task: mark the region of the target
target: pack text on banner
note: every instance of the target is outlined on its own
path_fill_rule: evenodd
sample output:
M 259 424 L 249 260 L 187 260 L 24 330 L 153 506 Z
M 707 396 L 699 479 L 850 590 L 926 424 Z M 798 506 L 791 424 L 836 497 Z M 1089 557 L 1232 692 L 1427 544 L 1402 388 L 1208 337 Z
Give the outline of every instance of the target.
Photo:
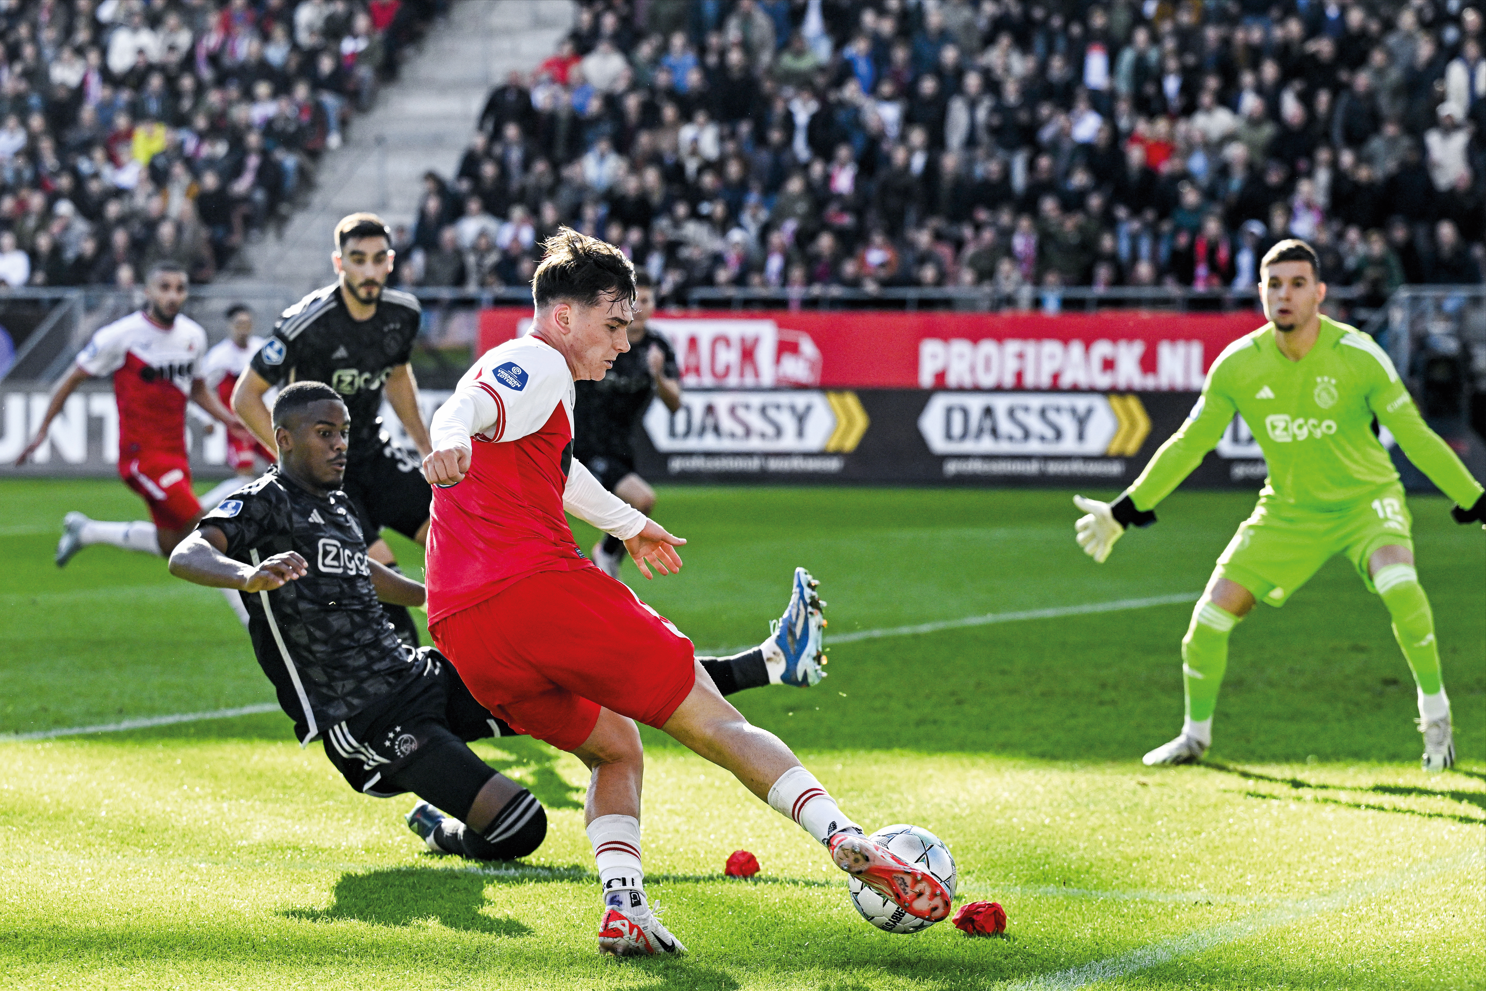
M 1056 391 L 1199 391 L 1208 366 L 1227 344 L 1265 322 L 1257 313 L 1189 314 L 1113 311 L 1085 314 L 817 312 L 760 311 L 741 314 L 655 316 L 650 325 L 671 340 L 685 387 L 738 389 L 801 388 L 942 389 Z M 529 309 L 501 308 L 481 312 L 479 346 L 482 352 L 525 331 L 532 317 Z

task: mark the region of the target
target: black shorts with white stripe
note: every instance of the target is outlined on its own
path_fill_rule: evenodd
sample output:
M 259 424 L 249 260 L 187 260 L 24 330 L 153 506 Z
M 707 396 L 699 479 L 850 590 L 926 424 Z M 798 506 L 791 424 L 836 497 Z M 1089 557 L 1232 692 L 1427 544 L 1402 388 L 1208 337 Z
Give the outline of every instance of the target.
M 464 750 L 463 744 L 473 740 L 513 734 L 509 726 L 491 714 L 473 698 L 450 662 L 433 648 L 422 648 L 415 663 L 422 665 L 422 674 L 401 690 L 378 701 L 352 717 L 324 730 L 326 755 L 352 788 L 375 797 L 391 797 L 407 790 L 393 783 L 399 772 L 424 757 L 433 756 L 451 744 Z M 473 796 L 489 777 L 474 784 Z

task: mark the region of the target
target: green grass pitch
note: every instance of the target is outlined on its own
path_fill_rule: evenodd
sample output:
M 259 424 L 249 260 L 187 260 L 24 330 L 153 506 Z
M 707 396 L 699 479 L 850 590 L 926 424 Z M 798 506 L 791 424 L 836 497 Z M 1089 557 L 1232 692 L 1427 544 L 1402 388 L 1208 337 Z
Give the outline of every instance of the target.
M 597 889 L 579 807 L 584 776 L 575 759 L 523 738 L 475 745 L 483 757 L 529 786 L 551 810 L 549 839 L 527 863 L 482 867 L 430 856 L 401 822 L 410 800 L 375 801 L 349 791 L 314 744 L 301 751 L 279 712 L 116 732 L 0 742 L 0 970 L 7 988 L 821 989 L 1102 988 L 1484 988 L 1486 977 L 1486 538 L 1450 522 L 1442 499 L 1413 499 L 1420 575 L 1432 598 L 1455 715 L 1460 768 L 1433 779 L 1419 773 L 1412 684 L 1381 605 L 1335 560 L 1281 611 L 1262 607 L 1236 631 L 1209 764 L 1200 768 L 1144 769 L 1138 757 L 1180 726 L 1179 646 L 1191 607 L 1184 603 L 849 640 L 832 649 L 829 679 L 808 692 L 776 686 L 734 697 L 748 717 L 781 735 L 864 825 L 914 821 L 944 837 L 960 864 L 959 900 L 1000 900 L 1010 916 L 1009 939 L 968 939 L 946 923 L 910 937 L 882 935 L 857 917 L 822 849 L 718 770 L 647 730 L 645 857 L 651 898 L 692 952 L 686 959 L 607 962 L 596 955 Z M 656 517 L 689 540 L 682 575 L 646 583 L 627 564 L 626 578 L 705 650 L 757 643 L 784 605 L 791 567 L 804 563 L 822 580 L 832 636 L 1000 613 L 1196 593 L 1252 496 L 1180 492 L 1163 506 L 1159 526 L 1129 536 L 1102 568 L 1077 551 L 1069 492 L 663 488 Z M 142 506 L 118 482 L 0 482 L 0 733 L 19 734 L 271 702 L 244 635 L 217 594 L 170 579 L 160 560 L 92 547 L 59 572 L 50 562 L 61 514 L 75 507 L 99 518 L 137 518 Z M 723 860 L 736 848 L 753 850 L 764 869 L 753 882 L 723 879 Z M 417 574 L 419 554 L 402 543 L 403 565 Z

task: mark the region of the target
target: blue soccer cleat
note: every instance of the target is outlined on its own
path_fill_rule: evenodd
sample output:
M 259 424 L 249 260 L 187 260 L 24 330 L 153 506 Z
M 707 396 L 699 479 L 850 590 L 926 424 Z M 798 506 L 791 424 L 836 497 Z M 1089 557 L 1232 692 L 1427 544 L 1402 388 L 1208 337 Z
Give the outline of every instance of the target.
M 825 659 L 822 647 L 822 632 L 826 622 L 823 617 L 824 604 L 816 593 L 819 583 L 802 567 L 796 567 L 790 602 L 781 618 L 771 623 L 772 639 L 783 655 L 784 669 L 780 679 L 783 683 L 803 688 L 817 684 L 826 675 L 822 669 Z
M 450 852 L 439 845 L 436 838 L 440 827 L 447 817 L 429 803 L 420 800 L 405 817 L 408 827 L 421 838 L 432 852 L 443 855 Z

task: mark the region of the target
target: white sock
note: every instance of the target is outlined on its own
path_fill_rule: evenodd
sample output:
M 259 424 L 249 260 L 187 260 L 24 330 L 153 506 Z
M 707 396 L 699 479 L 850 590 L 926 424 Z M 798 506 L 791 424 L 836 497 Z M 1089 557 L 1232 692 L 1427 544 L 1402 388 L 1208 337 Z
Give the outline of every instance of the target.
M 825 844 L 834 833 L 851 828 L 861 831 L 861 827 L 844 815 L 835 801 L 825 790 L 811 773 L 800 765 L 783 773 L 770 788 L 768 802 L 772 808 L 796 822 L 818 841 Z
M 640 826 L 637 818 L 625 815 L 606 815 L 595 818 L 585 829 L 592 843 L 600 880 L 606 903 L 621 908 L 643 906 L 643 870 L 641 864 L 641 849 Z M 611 896 L 624 889 L 629 889 L 639 894 L 640 898 L 611 900 Z
M 771 684 L 783 684 L 783 675 L 786 669 L 786 660 L 783 650 L 772 635 L 760 645 L 769 679 Z
M 1212 716 L 1204 720 L 1195 721 L 1188 718 L 1184 719 L 1182 734 L 1201 743 L 1205 747 L 1210 747 L 1212 738 Z
M 1421 720 L 1426 724 L 1448 719 L 1450 714 L 1449 701 L 1445 691 L 1442 687 L 1438 693 L 1431 695 L 1426 695 L 1416 689 L 1418 708 Z
M 97 521 L 90 520 L 80 528 L 79 537 L 82 545 L 107 544 L 128 550 L 160 556 L 156 525 L 143 521 L 121 522 Z
M 244 628 L 249 627 L 249 616 L 237 589 L 219 588 L 220 591 Z
M 202 511 L 209 512 L 215 508 L 230 495 L 250 482 L 252 478 L 246 476 L 236 475 L 220 483 L 198 498 Z

